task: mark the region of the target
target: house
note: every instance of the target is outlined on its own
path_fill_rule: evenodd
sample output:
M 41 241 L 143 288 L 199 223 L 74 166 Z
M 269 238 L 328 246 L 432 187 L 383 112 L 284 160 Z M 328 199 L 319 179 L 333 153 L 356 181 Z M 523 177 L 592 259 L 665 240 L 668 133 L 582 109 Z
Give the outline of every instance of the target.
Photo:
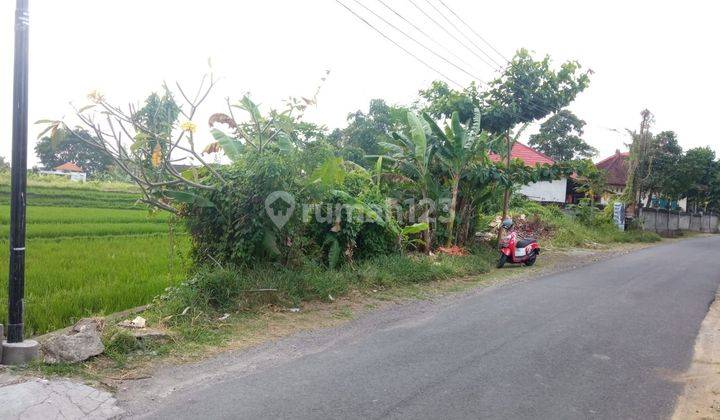
M 567 179 L 563 178 L 555 181 L 541 181 L 522 186 L 519 190 L 519 193 L 534 201 L 554 203 L 566 203 Z M 553 159 L 546 155 L 534 149 L 519 142 L 515 142 L 511 151 L 511 159 L 521 159 L 526 166 L 533 167 L 539 164 L 545 164 L 552 165 L 555 163 Z M 500 162 L 503 158 L 497 154 L 491 153 L 489 157 L 494 162 Z
M 71 162 L 67 162 L 63 164 L 56 167 L 51 170 L 41 170 L 40 172 L 41 174 L 50 175 L 63 176 L 68 178 L 73 181 L 86 181 L 86 174 L 80 167 L 75 164 Z
M 596 163 L 596 167 L 605 171 L 607 175 L 607 191 L 601 196 L 600 203 L 604 205 L 610 201 L 613 195 L 617 195 L 622 194 L 626 187 L 628 174 L 628 165 L 629 153 L 617 150 L 614 154 Z M 688 199 L 684 198 L 676 202 L 669 203 L 664 200 L 659 200 L 655 198 L 648 199 L 647 195 L 641 199 L 644 205 L 651 207 L 672 208 L 679 208 L 685 211 Z
M 612 195 L 621 194 L 624 190 L 627 182 L 628 162 L 629 153 L 616 150 L 615 154 L 596 163 L 596 168 L 606 171 L 607 191 L 601 197 L 600 203 L 604 205 L 610 201 Z

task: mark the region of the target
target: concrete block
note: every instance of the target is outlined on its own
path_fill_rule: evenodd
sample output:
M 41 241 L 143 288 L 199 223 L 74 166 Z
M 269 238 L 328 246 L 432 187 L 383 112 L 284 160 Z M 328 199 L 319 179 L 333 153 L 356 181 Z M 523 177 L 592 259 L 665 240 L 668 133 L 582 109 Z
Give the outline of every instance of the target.
M 25 340 L 20 343 L 9 343 L 5 340 L 2 341 L 2 364 L 7 365 L 23 365 L 39 358 L 39 345 L 37 341 L 33 340 Z
M 34 379 L 30 381 L 4 386 L 0 395 L 0 419 L 118 419 L 125 413 L 117 406 L 117 401 L 110 393 L 64 379 L 50 380 Z

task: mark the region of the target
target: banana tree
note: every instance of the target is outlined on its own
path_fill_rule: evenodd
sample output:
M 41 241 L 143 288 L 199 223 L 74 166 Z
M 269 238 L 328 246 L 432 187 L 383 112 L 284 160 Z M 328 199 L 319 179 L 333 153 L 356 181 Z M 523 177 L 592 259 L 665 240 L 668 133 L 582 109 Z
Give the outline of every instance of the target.
M 424 204 L 429 200 L 428 187 L 432 176 L 430 169 L 436 150 L 435 144 L 428 139 L 429 127 L 425 121 L 409 110 L 407 114 L 408 133 L 392 133 L 392 142 L 384 142 L 378 143 L 389 152 L 378 159 L 385 158 L 397 162 L 402 168 L 417 184 Z M 430 252 L 432 244 L 432 233 L 429 221 L 429 207 L 420 219 L 429 226 L 423 231 L 426 252 Z
M 607 175 L 605 171 L 596 167 L 590 160 L 583 160 L 578 163 L 577 172 L 578 176 L 577 180 L 578 184 L 577 191 L 585 194 L 590 200 L 591 209 L 594 208 L 595 200 L 595 196 L 602 196 L 607 190 Z
M 457 112 L 453 112 L 449 125 L 445 125 L 443 131 L 427 113 L 423 115 L 433 134 L 438 139 L 437 154 L 440 162 L 450 175 L 451 199 L 447 232 L 446 246 L 451 246 L 453 242 L 460 181 L 471 163 L 476 162 L 483 164 L 488 164 L 488 151 L 493 147 L 497 138 L 481 129 L 481 115 L 479 110 L 475 109 L 472 125 L 467 129 L 461 124 Z

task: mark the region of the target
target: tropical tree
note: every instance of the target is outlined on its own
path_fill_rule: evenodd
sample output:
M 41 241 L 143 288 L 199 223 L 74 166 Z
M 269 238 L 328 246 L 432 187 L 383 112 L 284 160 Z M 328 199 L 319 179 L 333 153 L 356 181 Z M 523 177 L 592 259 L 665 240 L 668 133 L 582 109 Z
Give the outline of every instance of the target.
M 568 161 L 579 158 L 590 158 L 596 154 L 597 150 L 588 144 L 582 139 L 583 129 L 586 123 L 566 108 L 553 115 L 541 124 L 539 133 L 530 136 L 529 144 L 552 158 L 556 161 Z
M 430 128 L 426 121 L 419 118 L 415 113 L 408 111 L 406 116 L 409 129 L 407 133 L 399 132 L 392 133 L 392 142 L 380 142 L 380 145 L 389 151 L 384 157 L 398 163 L 401 167 L 403 173 L 407 173 L 416 183 L 420 192 L 423 206 L 429 199 L 428 187 L 432 178 L 431 167 L 436 150 L 435 144 L 432 137 L 428 135 Z M 424 248 L 429 254 L 432 244 L 432 233 L 429 213 L 430 209 L 426 209 L 421 220 L 429 226 L 424 232 Z
M 603 194 L 607 189 L 607 173 L 603 170 L 596 167 L 591 160 L 587 159 L 578 162 L 576 167 L 578 176 L 577 180 L 578 184 L 577 191 L 585 194 L 590 201 L 591 209 L 594 207 L 595 201 L 595 197 Z
M 545 56 L 542 60 L 535 60 L 527 50 L 520 49 L 500 77 L 491 82 L 487 91 L 482 94 L 482 104 L 483 128 L 489 132 L 505 135 L 506 142 L 503 155 L 507 168 L 511 166 L 511 149 L 517 136 L 512 137 L 510 131 L 518 125 L 524 125 L 543 118 L 569 105 L 589 84 L 589 75 L 592 71 L 582 72 L 579 63 L 575 61 L 564 62 L 557 70 L 552 68 L 549 56 Z M 503 218 L 507 216 L 511 188 L 506 188 L 503 199 Z
M 390 141 L 391 133 L 400 129 L 406 118 L 406 112 L 405 108 L 388 105 L 383 99 L 372 99 L 368 111 L 364 112 L 359 110 L 348 115 L 347 120 L 348 124 L 345 128 L 334 133 L 331 138 L 342 152 L 344 157 L 369 168 L 370 162 L 365 159 L 365 155 L 376 156 L 382 153 L 381 143 Z
M 90 138 L 91 134 L 87 131 L 82 129 L 76 129 L 77 134 L 67 130 L 61 130 L 55 134 L 54 138 L 49 135 L 42 136 L 38 141 L 34 148 L 35 152 L 43 167 L 47 169 L 51 169 L 67 162 L 72 162 L 80 167 L 91 177 L 103 173 L 107 173 L 114 161 L 101 149 L 87 143 L 81 138 Z
M 89 93 L 90 104 L 76 109 L 76 116 L 82 126 L 73 128 L 63 121 L 42 120 L 37 123 L 48 124 L 41 136 L 48 133 L 51 138 L 56 138 L 63 132 L 71 133 L 89 146 L 100 150 L 113 161 L 113 165 L 139 185 L 143 196 L 140 200 L 154 208 L 178 214 L 182 211 L 177 204 L 200 206 L 213 206 L 197 192 L 214 189 L 228 182 L 212 162 L 208 162 L 206 154 L 223 152 L 232 162 L 248 151 L 262 152 L 268 149 L 290 148 L 293 137 L 289 133 L 295 129 L 294 123 L 313 99 L 292 99 L 284 111 L 262 115 L 257 106 L 246 96 L 236 105 L 227 101 L 229 114 L 213 114 L 209 121 L 216 141 L 203 150 L 199 150 L 195 137 L 197 126 L 193 118 L 216 84 L 211 74 L 203 77 L 195 95 L 189 95 L 177 84 L 178 95 L 185 101 L 180 105 L 176 104 L 168 87 L 163 85 L 163 95 L 151 94 L 141 108 L 131 104 L 126 107 L 116 106 L 97 91 Z M 244 110 L 249 116 L 249 121 L 235 119 L 234 109 Z M 183 163 L 191 167 L 181 172 L 178 165 Z M 231 134 L 217 128 L 216 124 L 223 124 Z M 184 119 L 180 124 L 178 115 Z
M 634 215 L 638 217 L 642 199 L 646 192 L 645 188 L 653 171 L 654 155 L 653 151 L 654 147 L 654 141 L 653 136 L 650 130 L 654 121 L 654 116 L 647 108 L 641 112 L 641 122 L 639 131 L 635 131 L 627 130 L 632 139 L 630 146 L 628 165 L 628 175 L 625 189 L 622 196 L 623 201 L 627 204 L 634 206 Z
M 679 198 L 687 189 L 687 185 L 683 185 L 683 179 L 678 176 L 679 172 L 679 166 L 683 157 L 683 151 L 678 142 L 676 134 L 672 131 L 663 131 L 653 137 L 651 145 L 648 151 L 652 158 L 652 166 L 643 181 L 643 190 L 647 191 L 648 200 L 655 195 L 665 197 L 674 200 Z
M 689 149 L 680 161 L 676 175 L 685 189 L 683 196 L 688 198 L 688 205 L 692 204 L 696 211 L 708 211 L 708 209 L 713 207 L 712 198 L 717 188 L 719 162 L 715 162 L 715 153 L 710 147 L 697 147 L 697 148 Z
M 416 107 L 431 116 L 437 120 L 447 119 L 451 118 L 453 112 L 458 112 L 461 123 L 467 123 L 471 122 L 475 114 L 475 110 L 481 105 L 480 100 L 480 95 L 477 86 L 474 82 L 461 91 L 450 88 L 446 82 L 442 81 L 433 81 L 430 87 L 419 91 L 419 95 L 420 99 L 416 102 Z
M 439 127 L 429 114 L 423 115 L 431 130 L 438 140 L 438 148 L 437 155 L 440 162 L 450 175 L 450 182 L 451 200 L 449 208 L 447 231 L 446 246 L 452 246 L 460 184 L 461 178 L 470 164 L 479 158 L 488 161 L 488 151 L 494 146 L 493 141 L 498 138 L 481 129 L 481 118 L 480 111 L 476 109 L 475 115 L 472 126 L 467 130 L 461 123 L 458 111 L 453 113 L 449 124 L 445 124 L 444 130 Z

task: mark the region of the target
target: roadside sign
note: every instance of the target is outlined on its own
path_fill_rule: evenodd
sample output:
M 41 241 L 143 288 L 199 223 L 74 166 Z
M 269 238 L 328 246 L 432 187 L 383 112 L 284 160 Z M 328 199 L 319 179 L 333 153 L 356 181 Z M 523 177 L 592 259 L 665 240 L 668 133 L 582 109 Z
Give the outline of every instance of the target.
M 625 229 L 625 208 L 623 203 L 615 202 L 613 208 L 613 220 L 615 224 L 619 230 L 624 231 Z

